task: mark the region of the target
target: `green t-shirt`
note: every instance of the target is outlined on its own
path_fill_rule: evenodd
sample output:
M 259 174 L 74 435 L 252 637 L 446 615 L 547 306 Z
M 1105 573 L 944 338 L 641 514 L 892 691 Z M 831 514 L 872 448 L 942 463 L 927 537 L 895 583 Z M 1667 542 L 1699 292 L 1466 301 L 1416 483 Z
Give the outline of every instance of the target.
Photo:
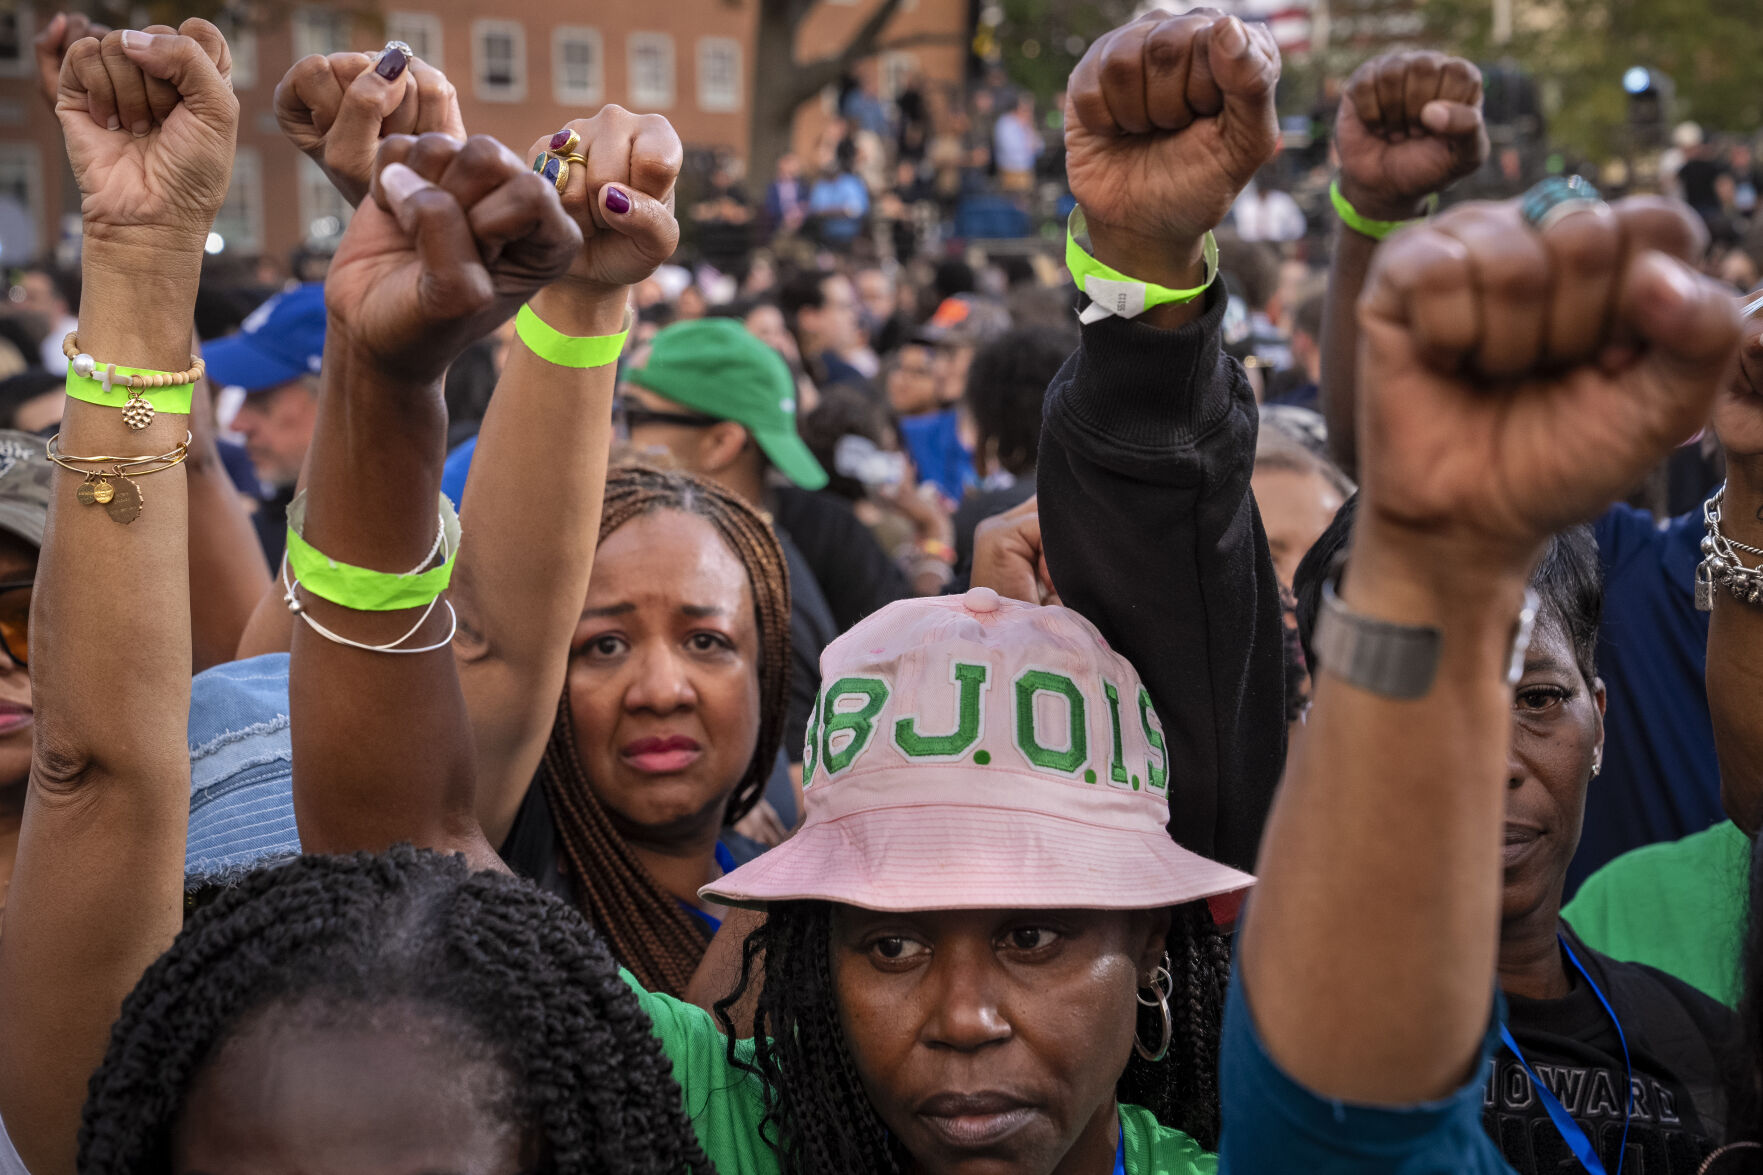
M 1586 944 L 1616 960 L 1643 963 L 1670 974 L 1729 1006 L 1736 1006 L 1740 995 L 1740 953 L 1744 929 L 1751 842 L 1731 821 L 1724 821 L 1707 830 L 1673 842 L 1644 846 L 1616 858 L 1588 878 L 1561 914 Z
M 628 972 L 621 972 L 651 1020 L 656 1034 L 673 1065 L 673 1075 L 682 1090 L 684 1108 L 705 1151 L 721 1175 L 777 1175 L 778 1159 L 759 1135 L 764 1106 L 760 1078 L 729 1063 L 725 1039 L 708 1012 L 664 995 L 646 992 Z M 1126 1145 L 1125 1165 L 1128 1175 L 1216 1175 L 1217 1160 L 1184 1134 L 1161 1125 L 1147 1109 L 1124 1105 L 1120 1110 Z M 736 1051 L 744 1060 L 752 1058 L 752 1042 L 740 1042 Z

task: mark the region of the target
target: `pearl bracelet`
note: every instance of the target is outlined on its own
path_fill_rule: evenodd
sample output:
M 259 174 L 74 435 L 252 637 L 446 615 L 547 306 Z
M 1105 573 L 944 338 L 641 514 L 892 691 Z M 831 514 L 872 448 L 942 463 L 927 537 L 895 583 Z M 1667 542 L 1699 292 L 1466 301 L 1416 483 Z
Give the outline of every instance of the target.
M 191 356 L 191 368 L 180 372 L 145 371 L 121 368 L 116 364 L 102 364 L 79 348 L 76 332 L 69 332 L 63 340 L 63 353 L 69 360 L 68 395 L 96 404 L 121 408 L 125 422 L 131 430 L 140 431 L 150 424 L 157 409 L 182 414 L 189 413 L 191 386 L 205 374 L 205 363 L 200 357 Z M 157 405 L 143 395 L 145 391 L 166 392 Z M 126 390 L 126 397 L 118 400 L 117 389 Z

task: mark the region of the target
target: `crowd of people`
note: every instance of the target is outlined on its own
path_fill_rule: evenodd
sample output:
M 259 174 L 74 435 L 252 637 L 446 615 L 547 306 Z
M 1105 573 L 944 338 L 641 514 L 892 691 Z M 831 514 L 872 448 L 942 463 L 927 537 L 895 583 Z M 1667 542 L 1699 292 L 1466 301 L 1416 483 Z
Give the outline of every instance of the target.
M 389 1171 L 1206 1175 L 1211 1172 L 1763 1173 L 1763 858 L 1763 298 L 1735 287 L 1708 210 L 1661 194 L 1608 201 L 1577 175 L 1436 211 L 1489 157 L 1478 70 L 1442 52 L 1385 53 L 1347 80 L 1333 125 L 1326 249 L 1271 200 L 1280 55 L 1267 27 L 1204 10 L 1150 14 L 1099 37 L 1070 76 L 1056 149 L 1072 207 L 1064 270 L 1010 257 L 893 251 L 868 231 L 841 142 L 917 170 L 949 128 L 926 97 L 889 107 L 866 76 L 847 93 L 821 181 L 766 193 L 763 217 L 805 246 L 728 265 L 680 265 L 682 232 L 759 216 L 728 173 L 704 202 L 677 209 L 684 149 L 665 117 L 608 106 L 514 146 L 469 133 L 445 76 L 401 45 L 299 61 L 278 88 L 277 117 L 356 209 L 323 277 L 261 298 L 204 266 L 204 243 L 227 189 L 239 117 L 226 38 L 206 20 L 114 32 L 62 14 L 37 43 L 83 204 L 80 272 L 20 274 L 1 325 L 0 657 L 0 1175 Z M 1038 187 L 1043 124 L 999 79 L 976 104 L 998 118 L 959 158 L 1014 198 Z

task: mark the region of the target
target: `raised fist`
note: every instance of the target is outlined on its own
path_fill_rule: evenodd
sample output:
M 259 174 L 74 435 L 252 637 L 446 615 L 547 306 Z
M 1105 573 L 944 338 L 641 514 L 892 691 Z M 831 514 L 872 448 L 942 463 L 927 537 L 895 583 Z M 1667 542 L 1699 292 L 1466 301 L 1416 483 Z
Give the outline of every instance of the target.
M 230 55 L 223 37 L 212 24 L 192 17 L 175 32 L 166 26 L 108 33 L 101 41 L 88 37 L 71 45 L 62 64 L 56 108 L 80 192 L 87 239 L 184 252 L 193 244 L 199 250 L 227 193 L 236 141 L 238 105 L 230 84 Z
M 1038 496 L 1030 498 L 1010 510 L 984 520 L 976 527 L 970 584 L 975 587 L 989 587 L 1005 598 L 1045 604 L 1060 604 L 1046 564 L 1039 521 Z
M 463 140 L 466 134 L 454 87 L 441 71 L 391 45 L 378 53 L 348 52 L 308 56 L 295 63 L 275 89 L 275 115 L 285 137 L 321 167 L 351 205 L 359 205 L 369 188 L 380 144 L 387 136 L 441 133 Z
M 1278 148 L 1274 90 L 1281 69 L 1278 50 L 1269 30 L 1205 8 L 1177 16 L 1155 11 L 1096 40 L 1073 72 L 1068 89 L 1065 129 L 1068 181 L 1096 240 L 1114 233 L 1145 244 L 1189 246 L 1222 221 L 1241 189 Z
M 69 48 L 75 43 L 87 37 L 102 38 L 111 31 L 109 27 L 93 21 L 85 13 L 56 13 L 33 40 L 33 50 L 37 67 L 40 91 L 52 112 L 57 102 L 62 64 Z
M 587 163 L 571 163 L 562 197 L 563 206 L 580 226 L 584 247 L 569 270 L 568 280 L 583 283 L 588 293 L 599 293 L 640 283 L 672 256 L 679 240 L 679 227 L 674 215 L 675 185 L 683 159 L 682 143 L 666 118 L 656 114 L 637 115 L 615 104 L 606 106 L 591 118 L 572 121 L 565 129 L 575 131 L 580 141 L 573 153 L 586 157 Z M 534 143 L 528 157 L 529 161 L 548 148 L 549 136 Z
M 1744 318 L 1739 361 L 1716 400 L 1713 419 L 1716 434 L 1726 454 L 1729 470 L 1738 465 L 1752 487 L 1763 488 L 1763 285 L 1741 300 L 1744 305 L 1759 305 L 1759 309 Z
M 1376 220 L 1406 220 L 1421 214 L 1420 201 L 1478 170 L 1487 157 L 1490 145 L 1481 114 L 1483 91 L 1479 69 L 1469 61 L 1433 52 L 1396 52 L 1377 57 L 1361 65 L 1347 81 L 1335 127 L 1342 194 L 1361 214 Z
M 1429 549 L 1437 566 L 1474 564 L 1522 570 L 1548 535 L 1598 513 L 1706 422 L 1711 401 L 1727 374 L 1739 339 L 1738 311 L 1730 292 L 1685 263 L 1703 244 L 1701 222 L 1677 202 L 1642 198 L 1570 212 L 1539 233 L 1520 218 L 1518 202 L 1468 204 L 1391 239 L 1380 249 L 1359 308 L 1362 331 L 1359 402 L 1363 515 L 1401 530 L 1410 546 Z
M 531 294 L 560 277 L 581 251 L 581 233 L 549 185 L 496 140 L 478 135 L 463 142 L 438 133 L 420 137 L 394 136 L 383 145 L 371 192 L 349 223 L 330 268 L 325 291 L 331 331 L 339 335 L 350 353 L 409 383 L 437 380 L 458 352 L 508 318 Z

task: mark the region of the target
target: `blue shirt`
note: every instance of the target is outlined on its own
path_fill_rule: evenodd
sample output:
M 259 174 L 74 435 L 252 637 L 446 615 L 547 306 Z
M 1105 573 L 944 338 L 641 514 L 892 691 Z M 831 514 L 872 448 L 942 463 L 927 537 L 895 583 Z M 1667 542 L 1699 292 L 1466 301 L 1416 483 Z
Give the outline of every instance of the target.
M 935 413 L 900 418 L 897 423 L 901 442 L 914 463 L 920 480 L 932 482 L 948 497 L 958 502 L 976 481 L 972 457 L 960 443 L 956 410 L 951 408 Z
M 1488 1064 L 1498 1040 L 1499 1015 L 1492 1019 L 1475 1077 L 1443 1100 L 1402 1108 L 1358 1106 L 1320 1097 L 1292 1080 L 1268 1057 L 1247 1005 L 1239 970 L 1233 971 L 1223 1031 L 1220 1071 L 1223 1127 L 1219 1175 L 1285 1175 L 1294 1171 L 1312 1175 L 1514 1175 L 1481 1124 L 1483 1093 Z
M 1635 848 L 1699 833 L 1724 819 L 1719 796 L 1719 774 L 1704 678 L 1709 617 L 1694 608 L 1694 575 L 1703 528 L 1699 510 L 1671 519 L 1661 528 L 1646 512 L 1618 505 L 1597 521 L 1595 529 L 1605 580 L 1604 612 L 1597 653 L 1597 669 L 1608 689 L 1604 769 L 1592 785 L 1579 848 L 1568 873 L 1567 897 L 1601 865 Z
M 441 491 L 454 505 L 456 509 L 462 510 L 463 495 L 477 441 L 475 434 L 463 442 L 448 455 L 443 467 Z
M 827 236 L 845 240 L 854 238 L 860 227 L 860 220 L 869 211 L 869 198 L 867 189 L 859 178 L 847 171 L 835 176 L 814 181 L 809 198 L 809 212 L 823 218 L 822 229 Z

